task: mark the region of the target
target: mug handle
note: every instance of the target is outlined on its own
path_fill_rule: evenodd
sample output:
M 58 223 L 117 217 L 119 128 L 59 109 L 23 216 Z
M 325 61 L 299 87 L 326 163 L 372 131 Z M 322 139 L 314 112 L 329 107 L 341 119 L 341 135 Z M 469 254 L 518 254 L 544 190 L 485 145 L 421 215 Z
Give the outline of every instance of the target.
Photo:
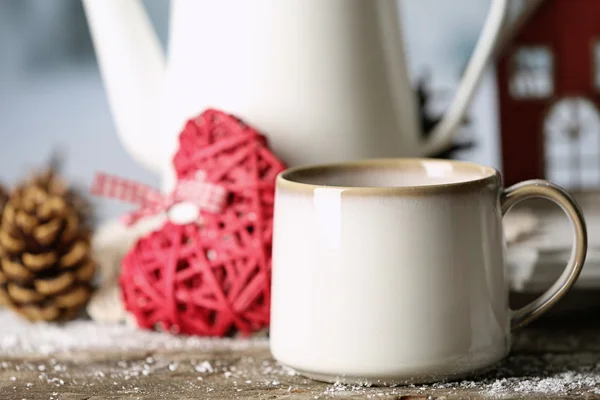
M 567 293 L 576 281 L 583 267 L 587 250 L 587 231 L 583 213 L 571 195 L 559 186 L 544 180 L 529 180 L 514 185 L 504 190 L 501 196 L 501 210 L 503 216 L 517 203 L 526 199 L 538 197 L 550 200 L 560 206 L 570 220 L 574 234 L 574 242 L 569 260 L 564 271 L 555 283 L 542 295 L 524 307 L 511 312 L 511 331 L 520 328 L 532 321 L 544 313 Z

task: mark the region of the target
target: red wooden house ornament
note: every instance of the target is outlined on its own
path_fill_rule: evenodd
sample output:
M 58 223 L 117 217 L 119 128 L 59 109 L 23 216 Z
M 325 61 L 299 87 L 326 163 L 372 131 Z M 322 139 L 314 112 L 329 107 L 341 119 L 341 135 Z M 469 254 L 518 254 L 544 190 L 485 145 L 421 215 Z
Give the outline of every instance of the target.
M 518 29 L 499 56 L 497 68 L 500 124 L 504 182 L 508 185 L 530 178 L 546 178 L 574 191 L 600 188 L 600 0 L 544 0 Z

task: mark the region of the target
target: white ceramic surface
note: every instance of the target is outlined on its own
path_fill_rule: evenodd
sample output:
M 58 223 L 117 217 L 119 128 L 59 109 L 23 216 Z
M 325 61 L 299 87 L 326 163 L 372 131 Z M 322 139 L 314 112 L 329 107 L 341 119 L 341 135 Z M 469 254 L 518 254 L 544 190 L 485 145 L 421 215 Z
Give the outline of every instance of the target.
M 333 381 L 386 384 L 432 381 L 467 373 L 495 363 L 509 353 L 511 325 L 520 325 L 555 301 L 557 287 L 550 291 L 553 299 L 543 298 L 529 309 L 517 311 L 512 321 L 507 299 L 508 290 L 505 274 L 505 248 L 501 218 L 505 209 L 523 198 L 542 194 L 547 183 L 538 181 L 524 185 L 530 192 L 525 194 L 522 189 L 502 191 L 497 173 L 493 169 L 465 163 L 427 160 L 380 160 L 346 165 L 291 170 L 278 178 L 274 223 L 271 334 L 271 350 L 277 360 L 311 377 Z M 574 257 L 560 286 L 568 288 L 574 282 L 582 264 L 580 251 Z M 559 192 L 552 200 L 563 201 L 558 188 Z M 517 192 L 522 193 L 513 201 L 510 196 Z

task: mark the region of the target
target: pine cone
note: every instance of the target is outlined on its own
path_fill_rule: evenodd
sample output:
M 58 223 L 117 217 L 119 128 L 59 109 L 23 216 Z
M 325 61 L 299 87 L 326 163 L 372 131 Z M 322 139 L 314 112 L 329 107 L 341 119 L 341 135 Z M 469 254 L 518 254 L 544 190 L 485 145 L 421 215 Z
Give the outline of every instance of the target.
M 90 249 L 90 233 L 71 197 L 66 184 L 53 173 L 46 172 L 35 177 L 16 189 L 11 196 L 3 212 L 0 227 L 0 302 L 22 314 L 29 319 L 50 321 L 71 319 L 75 317 L 90 298 L 92 290 L 91 283 L 95 273 L 95 265 L 91 258 Z
M 66 183 L 59 175 L 60 161 L 53 161 L 48 169 L 41 173 L 33 176 L 29 181 L 29 185 L 38 186 L 50 194 L 62 197 L 72 206 L 78 217 L 81 225 L 90 230 L 94 223 L 94 218 L 93 207 L 90 198 L 81 190 L 77 190 L 67 185 Z

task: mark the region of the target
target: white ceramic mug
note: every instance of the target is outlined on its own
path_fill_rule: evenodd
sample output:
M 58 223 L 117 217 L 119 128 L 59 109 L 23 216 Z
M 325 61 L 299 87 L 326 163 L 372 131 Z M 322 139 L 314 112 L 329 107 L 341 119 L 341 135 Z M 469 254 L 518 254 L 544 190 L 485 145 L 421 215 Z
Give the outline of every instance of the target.
M 574 200 L 563 189 L 547 181 L 531 180 L 503 190 L 498 172 L 491 168 L 464 162 L 426 159 L 381 159 L 315 166 L 297 167 L 283 172 L 277 179 L 274 222 L 271 330 L 271 350 L 275 359 L 305 375 L 318 380 L 381 385 L 431 382 L 464 375 L 496 363 L 510 351 L 511 331 L 536 318 L 564 295 L 575 282 L 582 268 L 587 248 L 587 235 L 583 215 Z M 502 217 L 516 202 L 533 197 L 542 197 L 557 203 L 565 212 L 572 223 L 574 239 L 572 254 L 564 272 L 555 284 L 536 301 L 516 311 L 509 310 Z

